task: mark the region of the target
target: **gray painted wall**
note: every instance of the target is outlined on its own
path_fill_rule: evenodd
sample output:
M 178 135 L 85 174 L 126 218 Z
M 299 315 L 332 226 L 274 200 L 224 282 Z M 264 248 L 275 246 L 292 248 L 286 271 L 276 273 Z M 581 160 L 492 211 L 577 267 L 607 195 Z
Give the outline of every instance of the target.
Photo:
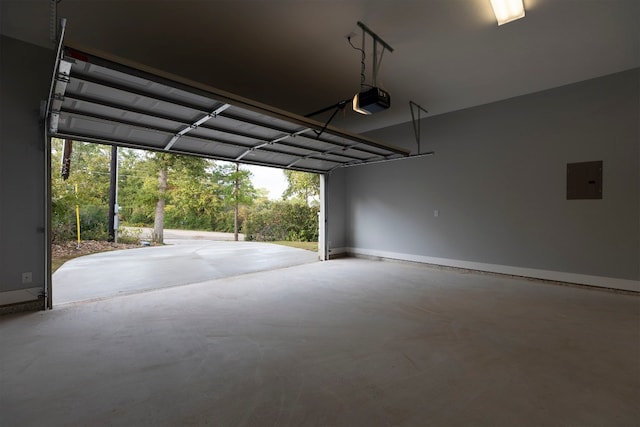
M 436 156 L 342 169 L 334 173 L 329 190 L 342 197 L 345 219 L 329 232 L 333 242 L 341 241 L 335 234 L 344 233 L 344 246 L 353 252 L 388 255 L 403 259 L 436 258 L 630 280 L 640 280 L 640 257 L 639 92 L 640 70 L 637 69 L 550 90 L 422 120 L 422 151 L 436 150 Z M 604 160 L 603 200 L 566 200 L 566 163 Z M 370 136 L 389 143 L 416 149 L 411 122 L 374 132 Z
M 337 255 L 336 251 L 347 246 L 345 222 L 346 217 L 345 204 L 345 194 L 346 188 L 345 175 L 342 169 L 338 169 L 332 173 L 325 175 L 326 205 L 327 236 L 327 245 L 329 257 Z
M 0 304 L 37 298 L 45 283 L 45 180 L 46 162 L 44 133 L 40 113 L 40 102 L 47 99 L 54 55 L 52 51 L 0 35 L 0 229 Z M 22 272 L 32 272 L 32 284 L 22 284 Z

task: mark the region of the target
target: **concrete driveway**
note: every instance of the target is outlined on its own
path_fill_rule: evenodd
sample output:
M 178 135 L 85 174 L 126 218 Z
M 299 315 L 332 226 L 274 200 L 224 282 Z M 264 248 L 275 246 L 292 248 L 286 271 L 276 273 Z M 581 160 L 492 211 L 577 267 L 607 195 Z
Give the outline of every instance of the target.
M 188 230 L 184 230 L 164 229 L 164 237 L 165 243 L 173 239 L 203 240 L 226 241 L 234 241 L 234 233 Z M 153 229 L 146 227 L 124 227 L 127 233 L 131 235 L 139 236 L 141 240 L 151 240 Z M 244 234 L 240 233 L 238 235 L 240 241 L 244 241 Z
M 53 305 L 112 297 L 119 295 L 195 283 L 261 271 L 275 270 L 318 261 L 318 256 L 316 252 L 259 242 L 229 241 L 224 233 L 188 232 L 178 232 L 165 230 L 165 246 L 147 247 L 94 254 L 69 260 L 53 274 Z

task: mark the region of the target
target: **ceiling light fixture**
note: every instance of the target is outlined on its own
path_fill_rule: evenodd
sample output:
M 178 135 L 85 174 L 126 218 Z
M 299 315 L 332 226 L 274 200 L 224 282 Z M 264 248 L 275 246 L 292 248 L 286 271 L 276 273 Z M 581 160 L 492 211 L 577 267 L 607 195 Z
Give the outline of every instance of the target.
M 525 15 L 525 8 L 524 10 L 523 0 L 490 0 L 491 4 L 499 26 L 524 17 Z

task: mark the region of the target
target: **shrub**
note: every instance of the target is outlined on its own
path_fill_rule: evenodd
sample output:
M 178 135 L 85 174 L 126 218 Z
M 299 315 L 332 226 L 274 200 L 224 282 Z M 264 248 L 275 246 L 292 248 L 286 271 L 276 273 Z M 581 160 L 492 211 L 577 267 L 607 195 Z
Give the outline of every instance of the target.
M 244 240 L 267 241 L 283 240 L 288 241 L 318 241 L 318 209 L 301 203 L 286 201 L 273 202 L 269 201 L 257 205 L 249 212 L 243 226 Z
M 140 238 L 142 231 L 141 229 L 137 229 L 125 228 L 121 227 L 118 231 L 117 237 L 118 243 L 133 244 L 140 244 Z
M 91 206 L 85 206 L 80 208 L 80 223 L 81 239 L 86 240 L 108 240 L 108 208 L 101 206 Z M 58 242 L 76 239 L 77 235 L 76 212 L 74 206 L 68 206 L 64 208 L 60 206 L 52 206 L 52 242 Z

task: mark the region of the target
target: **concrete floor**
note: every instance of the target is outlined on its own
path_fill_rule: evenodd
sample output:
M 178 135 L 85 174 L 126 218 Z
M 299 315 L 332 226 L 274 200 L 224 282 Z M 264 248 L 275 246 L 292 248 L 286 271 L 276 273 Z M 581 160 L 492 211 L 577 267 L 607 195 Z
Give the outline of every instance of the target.
M 417 265 L 354 259 L 347 259 L 311 264 L 82 303 L 64 305 L 51 311 L 0 317 L 0 426 L 82 425 L 165 426 L 188 425 L 249 426 L 640 426 L 640 300 L 638 296 L 548 284 L 511 278 L 445 271 Z
M 53 274 L 53 306 L 74 302 L 112 297 L 118 295 L 194 283 L 255 272 L 276 269 L 318 261 L 318 253 L 274 244 L 255 242 L 216 241 L 185 235 L 189 231 L 181 231 L 183 239 L 164 239 L 168 246 L 160 246 L 99 253 L 69 260 Z

